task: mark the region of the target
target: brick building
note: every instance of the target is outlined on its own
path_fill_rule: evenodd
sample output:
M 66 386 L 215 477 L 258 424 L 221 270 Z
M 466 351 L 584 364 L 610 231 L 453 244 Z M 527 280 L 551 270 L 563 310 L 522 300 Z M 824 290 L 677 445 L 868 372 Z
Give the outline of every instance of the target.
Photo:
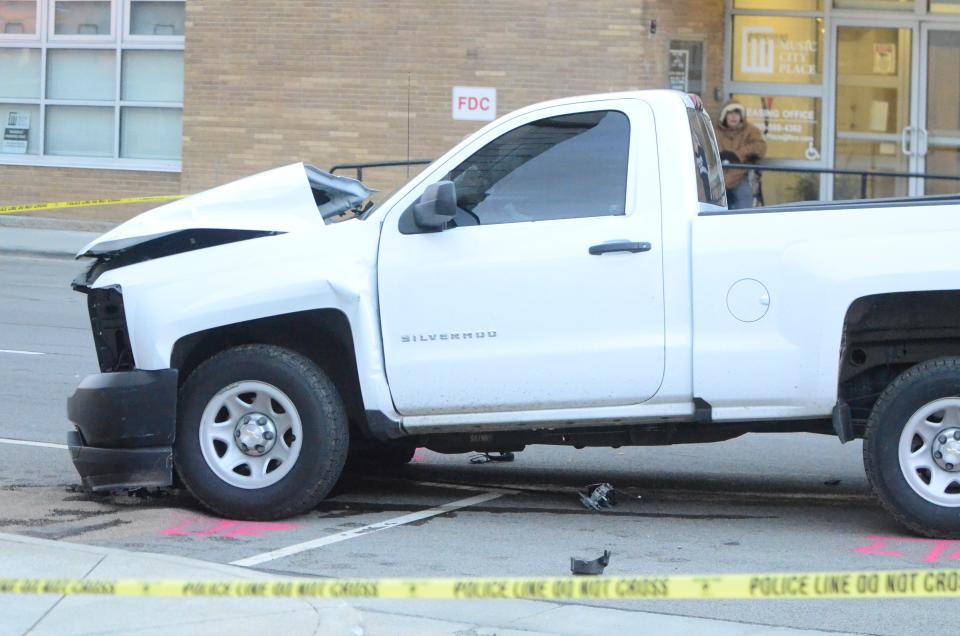
M 194 192 L 273 166 L 303 160 L 325 169 L 336 163 L 433 158 L 484 123 L 453 119 L 450 98 L 456 85 L 496 89 L 498 115 L 536 101 L 576 94 L 681 85 L 702 95 L 711 113 L 732 94 L 744 102 L 771 142 L 771 162 L 790 165 L 957 173 L 960 139 L 960 0 L 558 0 L 391 2 L 172 0 L 0 0 L 0 114 L 7 121 L 0 153 L 0 204 Z M 788 175 L 768 178 L 769 199 L 828 198 L 848 195 L 844 179 Z M 871 183 L 872 195 L 938 191 L 920 180 L 891 178 Z M 387 190 L 403 179 L 408 169 L 367 171 L 365 182 Z M 140 207 L 101 208 L 100 217 L 127 218 Z

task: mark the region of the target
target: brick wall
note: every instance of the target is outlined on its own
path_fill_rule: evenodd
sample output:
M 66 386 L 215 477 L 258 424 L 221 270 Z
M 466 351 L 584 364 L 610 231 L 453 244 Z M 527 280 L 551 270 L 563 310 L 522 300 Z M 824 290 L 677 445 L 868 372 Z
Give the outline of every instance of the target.
M 287 0 L 266 3 L 195 0 L 188 3 L 183 190 L 194 191 L 275 165 L 304 160 L 325 169 L 338 162 L 434 158 L 483 124 L 451 120 L 451 89 L 456 85 L 497 87 L 498 115 L 540 100 L 586 93 L 666 86 L 668 40 L 699 35 L 707 37 L 708 93 L 721 81 L 724 0 L 594 0 L 590 2 L 534 0 L 440 1 L 403 0 L 339 2 Z M 376 188 L 392 188 L 407 174 L 404 170 L 368 171 L 363 178 Z M 655 37 L 648 34 L 650 19 L 659 21 Z
M 579 94 L 666 86 L 668 41 L 703 36 L 707 39 L 707 95 L 721 83 L 724 0 L 494 0 L 272 1 L 188 0 L 185 61 L 183 175 L 173 175 L 0 166 L 0 203 L 197 191 L 277 165 L 303 160 L 325 169 L 336 163 L 436 157 L 483 123 L 451 120 L 451 90 L 454 85 L 496 87 L 499 115 L 536 101 Z M 368 171 L 363 178 L 374 187 L 390 189 L 404 180 L 407 169 Z M 130 215 L 132 211 L 102 208 L 101 217 Z M 657 35 L 648 34 L 652 18 L 658 22 Z
M 0 166 L 0 205 L 49 202 L 103 198 L 119 198 L 154 195 L 175 194 L 180 192 L 180 175 L 173 173 L 15 166 Z M 49 218 L 86 219 L 116 221 L 125 220 L 157 204 L 131 204 L 127 205 L 41 211 L 28 213 L 32 216 Z

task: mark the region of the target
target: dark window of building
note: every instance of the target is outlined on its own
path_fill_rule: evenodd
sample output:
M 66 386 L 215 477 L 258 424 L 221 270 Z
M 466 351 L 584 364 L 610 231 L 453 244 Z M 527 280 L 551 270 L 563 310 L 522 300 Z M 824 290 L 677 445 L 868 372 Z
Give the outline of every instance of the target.
M 669 44 L 669 62 L 668 85 L 670 89 L 696 94 L 702 98 L 704 94 L 704 42 L 695 40 L 671 40 Z
M 111 168 L 118 167 L 169 172 L 180 170 L 184 76 L 184 36 L 186 4 L 181 0 L 0 0 L 0 121 L 7 123 L 0 127 L 0 164 Z

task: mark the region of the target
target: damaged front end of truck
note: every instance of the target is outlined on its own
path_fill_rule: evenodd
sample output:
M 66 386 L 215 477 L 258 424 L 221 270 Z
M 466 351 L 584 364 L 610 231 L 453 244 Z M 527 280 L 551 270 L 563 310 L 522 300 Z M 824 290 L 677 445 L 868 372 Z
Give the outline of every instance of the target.
M 176 259 L 182 255 L 240 243 L 256 246 L 257 240 L 303 230 L 319 231 L 322 226 L 360 214 L 372 191 L 359 181 L 326 173 L 301 163 L 271 170 L 170 203 L 140 215 L 104 234 L 83 248 L 76 257 L 92 259 L 89 266 L 73 281 L 72 288 L 86 295 L 88 312 L 100 373 L 85 377 L 67 403 L 68 417 L 75 427 L 66 437 L 73 461 L 86 488 L 97 491 L 169 486 L 173 479 L 173 457 L 177 412 L 178 370 L 174 368 L 138 368 L 125 303 L 122 270 L 160 259 Z

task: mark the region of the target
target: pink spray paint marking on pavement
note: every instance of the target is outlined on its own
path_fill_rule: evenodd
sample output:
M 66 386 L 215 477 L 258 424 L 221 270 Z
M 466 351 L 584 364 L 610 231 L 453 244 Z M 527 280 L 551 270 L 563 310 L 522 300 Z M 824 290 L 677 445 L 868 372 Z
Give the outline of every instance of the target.
M 185 520 L 173 527 L 162 530 L 160 534 L 164 536 L 187 536 L 199 538 L 223 538 L 262 537 L 269 533 L 282 532 L 296 529 L 300 527 L 295 524 L 276 522 L 256 522 L 191 518 Z
M 928 564 L 940 562 L 942 556 L 947 560 L 960 560 L 960 540 L 948 540 L 926 539 L 907 537 L 894 537 L 868 536 L 873 543 L 854 549 L 853 552 L 875 556 L 906 557 L 912 560 L 919 555 L 918 550 L 910 550 L 909 548 L 918 544 L 926 544 L 929 548 L 923 556 L 922 562 Z M 900 550 L 890 549 L 892 544 L 901 543 L 906 545 L 898 546 Z

